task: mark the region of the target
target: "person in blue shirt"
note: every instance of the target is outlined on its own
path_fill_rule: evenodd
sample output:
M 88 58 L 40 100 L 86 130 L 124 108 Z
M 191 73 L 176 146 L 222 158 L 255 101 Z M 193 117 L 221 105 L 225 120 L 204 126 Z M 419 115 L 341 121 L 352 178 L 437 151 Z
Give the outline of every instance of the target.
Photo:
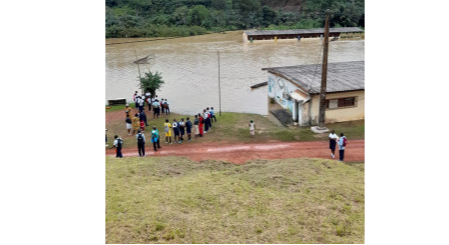
M 217 121 L 215 114 L 214 109 L 212 106 L 210 111 L 211 115 L 211 119 L 215 119 L 214 120 L 216 123 Z
M 187 117 L 186 125 L 186 129 L 188 137 L 188 141 L 191 141 L 191 131 L 193 124 L 192 126 L 192 122 L 191 122 L 189 117 Z
M 344 161 L 344 157 L 345 147 L 344 142 L 346 138 L 342 132 L 340 135 L 340 138 L 338 139 L 339 153 L 339 161 Z
M 161 148 L 160 145 L 159 133 L 156 127 L 157 126 L 153 126 L 153 130 L 151 132 L 151 140 L 153 144 L 154 148 L 154 151 L 158 151 L 158 148 Z

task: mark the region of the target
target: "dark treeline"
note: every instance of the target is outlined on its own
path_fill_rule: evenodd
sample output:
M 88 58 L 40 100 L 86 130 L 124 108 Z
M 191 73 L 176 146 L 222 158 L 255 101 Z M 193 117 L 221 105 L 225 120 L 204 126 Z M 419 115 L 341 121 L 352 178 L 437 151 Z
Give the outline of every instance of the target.
M 364 27 L 364 0 L 228 0 L 106 0 L 106 38 L 137 37 L 169 37 L 197 35 L 212 32 L 257 28 L 262 29 L 286 29 L 319 28 L 323 27 L 325 10 L 330 9 L 330 27 L 350 27 L 357 26 Z

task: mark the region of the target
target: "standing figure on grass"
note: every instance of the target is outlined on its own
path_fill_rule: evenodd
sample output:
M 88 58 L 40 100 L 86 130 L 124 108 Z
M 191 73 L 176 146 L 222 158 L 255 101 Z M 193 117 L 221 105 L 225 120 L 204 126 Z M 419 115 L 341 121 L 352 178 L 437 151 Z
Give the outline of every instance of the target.
M 153 103 L 153 118 L 160 117 L 160 105 L 158 100 L 156 99 Z
M 132 121 L 128 115 L 127 116 L 125 120 L 126 126 L 126 128 L 129 136 L 130 134 L 131 136 L 132 122 Z
M 194 130 L 195 128 L 194 135 L 195 133 L 195 138 L 199 136 L 199 120 L 198 115 L 195 115 L 194 124 L 193 122 L 194 126 Z
M 169 101 L 168 103 L 167 99 L 166 98 L 164 104 L 165 102 L 165 109 L 166 115 L 170 115 Z
M 345 137 L 343 132 L 342 134 L 341 132 L 340 137 L 338 141 L 339 151 L 339 161 L 344 161 L 344 158 L 345 148 L 347 144 L 347 140 L 346 135 Z
M 211 115 L 211 121 L 213 118 L 216 123 L 217 121 L 215 114 L 214 109 L 212 106 L 210 111 Z
M 180 136 L 179 136 L 180 134 L 178 124 L 176 119 L 173 119 L 172 128 L 173 128 L 174 136 L 174 142 L 181 143 Z
M 151 112 L 152 100 L 151 93 L 148 97 L 147 95 L 147 100 L 149 112 Z
M 204 120 L 200 113 L 198 114 L 199 122 L 199 136 L 202 137 L 203 137 L 203 128 Z
M 143 109 L 142 113 L 141 111 L 139 117 L 141 121 L 143 120 L 145 124 L 145 126 L 149 126 L 147 123 L 147 119 L 145 111 Z
M 171 131 L 172 125 L 170 124 L 168 119 L 166 119 L 165 122 L 164 127 L 166 142 L 165 141 L 166 145 L 168 143 L 172 144 L 171 135 Z
M 180 132 L 180 140 L 182 141 L 184 140 L 183 137 L 185 133 L 185 125 L 184 118 L 181 118 L 181 120 L 178 124 L 178 125 Z
M 186 130 L 188 138 L 188 141 L 191 141 L 191 131 L 193 124 L 192 126 L 192 122 L 191 122 L 189 117 L 187 117 L 187 120 L 185 124 L 186 126 Z
M 123 156 L 121 151 L 123 143 L 123 140 L 116 135 L 115 134 L 114 139 L 115 139 L 113 144 L 114 144 L 113 146 L 108 149 L 111 149 L 115 147 L 116 149 L 116 158 L 122 158 Z
M 337 140 L 339 139 L 337 135 L 335 134 L 335 130 L 332 130 L 330 134 L 329 135 L 329 148 L 331 151 L 331 157 L 334 158 L 335 158 L 335 152 Z
M 138 129 L 139 131 L 140 124 L 140 120 L 138 114 L 136 113 L 132 120 L 132 126 L 133 130 L 132 135 L 134 135 L 135 134 Z
M 137 92 L 136 90 L 133 96 L 133 100 L 135 104 L 135 108 L 138 108 L 137 98 L 138 94 L 138 90 Z
M 209 124 L 207 118 L 208 120 L 208 116 L 206 112 L 206 108 L 205 110 L 204 108 L 202 117 L 203 119 L 203 123 L 205 128 L 204 129 L 204 133 L 208 133 L 207 132 L 209 129 Z
M 210 111 L 209 107 L 207 107 L 206 112 L 208 116 L 208 120 L 207 118 L 209 125 L 210 130 L 212 127 L 212 118 L 211 109 Z
M 165 112 L 165 106 L 164 108 L 165 104 L 164 100 L 165 99 L 161 98 L 160 106 L 161 110 L 161 113 L 164 114 Z
M 249 125 L 250 133 L 251 137 L 254 137 L 255 133 L 255 131 L 256 127 L 254 122 L 251 118 Z
M 158 148 L 162 148 L 160 146 L 159 133 L 156 127 L 157 126 L 153 126 L 153 130 L 151 132 L 151 139 L 153 144 L 154 150 L 154 151 L 158 151 Z
M 140 157 L 144 157 L 145 155 L 145 136 L 139 129 L 138 132 L 136 135 L 137 142 L 139 155 Z

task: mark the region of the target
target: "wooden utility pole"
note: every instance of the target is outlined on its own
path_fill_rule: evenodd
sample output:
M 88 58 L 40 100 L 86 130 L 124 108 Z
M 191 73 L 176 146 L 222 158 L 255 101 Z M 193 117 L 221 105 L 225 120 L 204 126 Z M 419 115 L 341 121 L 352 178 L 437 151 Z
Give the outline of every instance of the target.
M 220 73 L 220 58 L 219 51 L 217 51 L 218 59 L 218 84 L 219 100 L 219 114 L 221 117 L 221 90 Z
M 139 76 L 139 86 L 141 82 L 141 75 L 140 68 L 137 56 L 136 50 L 136 46 L 134 43 L 134 50 L 137 63 L 138 70 Z M 143 88 L 141 88 L 141 93 L 144 94 Z
M 326 98 L 327 76 L 328 55 L 329 37 L 329 11 L 327 10 L 326 12 L 325 23 L 324 44 L 322 68 L 321 83 L 320 101 L 319 116 L 319 123 L 318 128 L 323 129 L 325 129 L 325 120 Z

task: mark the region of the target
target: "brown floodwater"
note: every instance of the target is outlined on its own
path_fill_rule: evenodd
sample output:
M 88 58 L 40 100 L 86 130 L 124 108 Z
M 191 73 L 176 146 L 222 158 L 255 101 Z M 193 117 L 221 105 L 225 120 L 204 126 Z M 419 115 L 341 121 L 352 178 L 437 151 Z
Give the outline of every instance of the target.
M 242 31 L 221 33 L 198 36 L 143 42 L 134 42 L 154 39 L 107 39 L 105 44 L 119 43 L 123 44 L 106 45 L 106 104 L 108 99 L 124 98 L 132 102 L 132 96 L 136 90 L 140 92 L 138 85 L 139 67 L 141 74 L 149 71 L 160 72 L 165 83 L 157 93 L 159 98 L 167 98 L 172 112 L 194 115 L 200 112 L 207 107 L 214 107 L 217 114 L 219 110 L 218 74 L 218 50 L 220 57 L 221 106 L 222 111 L 252 113 L 256 114 L 267 115 L 267 86 L 252 90 L 249 86 L 267 81 L 267 72 L 261 68 L 299 65 L 306 64 L 322 64 L 322 42 L 319 38 L 296 40 L 288 40 L 243 42 Z M 341 39 L 329 43 L 329 62 L 359 61 L 364 59 L 364 39 Z M 137 65 L 132 62 L 143 57 L 150 55 L 148 64 Z

